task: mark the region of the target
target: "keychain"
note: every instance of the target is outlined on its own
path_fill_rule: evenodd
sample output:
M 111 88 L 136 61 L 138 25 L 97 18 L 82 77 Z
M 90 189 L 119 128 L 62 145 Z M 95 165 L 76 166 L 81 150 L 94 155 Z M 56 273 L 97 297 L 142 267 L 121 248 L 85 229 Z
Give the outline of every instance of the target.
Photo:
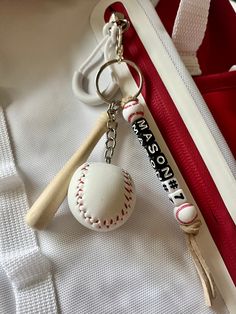
M 110 98 L 117 89 L 117 85 L 114 77 L 112 75 L 113 82 L 106 88 L 105 93 L 100 92 L 99 85 L 99 78 L 104 69 L 115 63 L 128 63 L 138 71 L 140 79 L 140 86 L 134 98 L 140 94 L 143 82 L 142 75 L 138 67 L 131 61 L 122 59 L 123 53 L 122 36 L 124 31 L 128 30 L 129 24 L 122 14 L 117 13 L 113 15 L 111 21 L 104 26 L 104 38 L 101 43 L 97 46 L 90 56 L 83 64 L 78 71 L 74 73 L 72 85 L 76 95 L 80 95 L 85 102 L 91 105 L 103 103 L 104 102 L 108 104 L 108 108 L 107 112 L 101 114 L 93 129 L 81 146 L 47 186 L 26 214 L 25 221 L 30 227 L 40 230 L 46 228 L 53 218 L 67 194 L 68 186 L 70 185 L 68 196 L 69 206 L 74 216 L 86 226 L 95 230 L 111 230 L 123 224 L 131 214 L 135 204 L 135 191 L 133 182 L 129 174 L 125 171 L 111 164 L 110 163 L 116 145 L 117 125 L 116 117 L 121 108 L 121 101 L 111 100 L 105 97 L 110 92 Z M 90 95 L 83 88 L 83 80 L 87 66 L 102 45 L 105 44 L 104 57 L 106 62 L 101 68 L 96 77 L 96 84 L 99 95 Z M 87 160 L 93 149 L 105 132 L 107 136 L 105 158 L 106 163 L 98 163 L 84 164 Z M 109 48 L 114 49 L 114 43 L 116 43 L 116 58 L 108 61 L 106 61 L 109 56 Z M 87 183 L 90 191 L 89 204 L 87 198 L 88 192 Z M 91 182 L 97 185 L 90 186 Z M 91 199 L 95 200 L 90 204 Z M 74 174 L 78 167 L 78 171 Z M 95 180 L 94 177 L 99 178 Z
M 104 102 L 108 104 L 107 116 L 108 116 L 106 136 L 105 163 L 86 163 L 77 169 L 72 178 L 69 186 L 68 195 L 68 202 L 71 212 L 78 221 L 85 226 L 91 229 L 99 231 L 106 231 L 113 230 L 122 225 L 129 217 L 134 209 L 136 197 L 134 184 L 132 179 L 128 172 L 116 166 L 111 164 L 112 157 L 116 146 L 116 141 L 118 124 L 116 119 L 117 115 L 121 109 L 122 100 L 111 100 L 100 91 L 99 80 L 103 71 L 107 68 L 114 64 L 119 64 L 124 63 L 130 65 L 138 72 L 140 80 L 140 85 L 136 94 L 129 99 L 136 99 L 142 90 L 143 80 L 141 72 L 135 63 L 129 60 L 123 59 L 123 45 L 122 41 L 123 33 L 127 28 L 128 22 L 124 19 L 117 20 L 117 16 L 115 20 L 118 26 L 116 49 L 116 58 L 106 62 L 101 67 L 96 76 L 96 83 L 97 93 Z
M 121 110 L 125 119 L 130 124 L 140 143 L 147 152 L 151 164 L 164 189 L 168 193 L 168 197 L 174 206 L 174 215 L 186 235 L 188 247 L 192 256 L 202 284 L 207 305 L 210 306 L 212 300 L 215 296 L 214 282 L 198 247 L 195 237 L 198 233 L 202 222 L 197 219 L 197 211 L 194 205 L 189 203 L 184 192 L 175 176 L 166 156 L 162 151 L 153 134 L 145 117 L 144 106 L 139 103 L 138 97 L 141 92 L 143 84 L 143 77 L 139 68 L 134 62 L 123 57 L 123 32 L 128 29 L 129 22 L 120 14 L 114 13 L 112 17 L 110 26 L 114 25 L 112 36 L 116 43 L 116 57 L 105 62 L 98 71 L 95 82 L 99 98 L 91 97 L 88 102 L 98 104 L 102 101 L 108 104 L 107 112 L 102 114 L 93 130 L 81 147 L 72 157 L 43 192 L 27 214 L 26 221 L 30 226 L 42 230 L 51 220 L 65 196 L 68 186 L 68 202 L 70 210 L 76 219 L 87 228 L 98 231 L 108 231 L 113 230 L 125 223 L 130 216 L 135 206 L 136 196 L 134 184 L 132 179 L 128 172 L 111 163 L 116 145 L 117 131 L 118 126 L 117 116 Z M 115 82 L 103 92 L 100 89 L 99 82 L 101 75 L 106 68 L 110 69 L 113 64 L 125 64 L 133 68 L 139 74 L 139 86 L 136 94 L 132 96 L 127 96 L 119 100 L 109 99 L 108 90 L 114 91 L 117 87 Z M 93 148 L 104 133 L 106 133 L 105 152 L 105 162 L 86 162 Z M 73 88 L 78 94 L 81 88 L 83 75 L 79 72 L 75 74 L 73 80 Z M 82 93 L 85 98 L 86 94 Z

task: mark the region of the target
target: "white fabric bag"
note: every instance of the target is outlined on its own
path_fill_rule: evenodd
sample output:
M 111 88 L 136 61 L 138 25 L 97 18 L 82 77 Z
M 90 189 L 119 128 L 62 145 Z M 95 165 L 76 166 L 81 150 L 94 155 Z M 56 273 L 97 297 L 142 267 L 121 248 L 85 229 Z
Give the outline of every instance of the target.
M 83 1 L 55 2 L 46 0 L 35 3 L 24 1 L 20 4 L 16 1 L 0 3 L 1 28 L 0 35 L 2 45 L 0 49 L 1 89 L 0 143 L 1 147 L 0 162 L 1 166 L 0 179 L 1 230 L 0 235 L 0 313 L 8 313 L 104 313 L 202 313 L 229 313 L 219 293 L 212 309 L 205 307 L 200 282 L 195 271 L 192 260 L 187 250 L 183 234 L 173 218 L 172 207 L 158 182 L 146 156 L 128 125 L 121 118 L 119 128 L 118 143 L 113 162 L 129 171 L 135 182 L 138 196 L 136 208 L 128 222 L 121 228 L 109 233 L 96 233 L 78 224 L 69 211 L 66 200 L 61 206 L 54 220 L 46 230 L 35 233 L 26 226 L 23 219 L 27 209 L 36 199 L 47 184 L 60 169 L 79 146 L 93 125 L 100 111 L 104 111 L 105 106 L 91 108 L 80 102 L 72 93 L 71 82 L 73 73 L 96 45 L 96 38 L 90 26 L 89 18 L 97 1 Z M 223 262 L 204 224 L 198 239 L 206 257 L 214 254 L 214 264 L 224 270 Z M 152 21 L 154 10 L 149 1 L 125 1 L 130 12 L 140 12 Z M 101 30 L 105 6 L 109 5 L 110 1 L 102 1 L 92 14 L 91 21 L 97 37 L 101 36 Z M 159 139 L 163 150 L 169 157 L 170 161 L 190 200 L 194 201 L 158 129 L 153 122 L 152 127 Z M 104 141 L 100 141 L 89 160 L 94 161 L 103 161 Z M 227 275 L 224 281 L 219 274 L 219 279 L 230 292 L 228 308 L 231 310 L 235 301 L 231 298 L 234 292 L 227 287 L 233 285 Z M 128 88 L 135 88 L 132 81 Z

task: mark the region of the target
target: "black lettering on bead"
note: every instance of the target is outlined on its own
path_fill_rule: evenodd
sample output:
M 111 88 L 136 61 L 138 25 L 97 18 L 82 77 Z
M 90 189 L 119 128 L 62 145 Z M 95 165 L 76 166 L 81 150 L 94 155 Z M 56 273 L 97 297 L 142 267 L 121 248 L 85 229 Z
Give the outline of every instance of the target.
M 174 198 L 177 199 L 185 199 L 185 195 L 184 197 L 183 193 L 178 194 L 180 195 L 174 195 Z
M 168 165 L 167 165 L 163 168 L 158 169 L 159 177 L 160 181 L 164 181 L 173 177 L 174 177 L 174 174 L 170 166 Z
M 139 131 L 137 128 L 135 123 L 133 124 L 132 125 L 133 131 L 134 131 L 136 135 L 140 132 Z
M 147 144 L 150 140 L 151 138 L 152 140 L 153 134 L 151 133 L 146 133 L 148 134 L 144 133 L 143 132 L 143 137 L 145 137 L 145 141 Z
M 147 146 L 153 144 L 151 143 L 155 142 L 155 139 L 152 133 L 150 132 L 152 131 L 146 131 L 148 132 L 142 131 L 140 131 L 138 136 L 142 138 L 143 140 L 143 145 L 146 150 L 147 148 Z
M 157 169 L 158 170 L 168 166 L 168 163 L 166 158 L 164 154 L 160 152 L 158 152 L 153 155 L 148 156 L 154 161 L 155 165 L 155 169 Z
M 154 161 L 151 159 L 150 158 L 150 162 L 153 168 L 156 169 L 156 165 Z
M 169 199 L 173 204 L 174 202 L 170 196 Z
M 168 192 L 168 188 L 166 184 L 163 184 L 163 187 L 166 192 Z
M 150 160 L 151 166 L 152 164 L 153 169 L 155 169 L 156 174 L 160 181 L 165 181 L 174 177 L 174 174 L 171 168 L 168 164 L 168 162 L 166 156 L 162 153 L 160 148 L 156 141 L 154 136 L 150 129 L 148 124 L 145 118 L 141 118 L 137 120 L 132 124 L 132 127 L 135 133 L 138 137 L 138 139 L 141 145 L 145 148 Z
M 144 129 L 149 129 L 149 126 L 146 120 L 144 119 L 138 119 L 136 122 L 136 123 L 141 131 L 146 130 Z
M 155 153 L 160 151 L 160 148 L 156 142 L 153 143 L 147 147 L 148 152 L 151 154 L 155 154 Z
M 141 145 L 143 146 L 143 139 L 139 137 L 138 138 L 138 139 Z
M 161 175 L 159 171 L 155 169 L 156 170 L 155 173 L 157 177 L 160 181 L 163 181 L 160 176 Z
M 159 154 L 155 157 L 156 161 L 157 165 L 158 163 L 158 168 L 162 167 L 167 165 L 167 160 L 164 154 L 162 153 Z
M 177 190 L 179 187 L 179 185 L 176 179 L 174 177 L 173 179 L 168 181 L 168 184 L 169 188 L 173 190 Z

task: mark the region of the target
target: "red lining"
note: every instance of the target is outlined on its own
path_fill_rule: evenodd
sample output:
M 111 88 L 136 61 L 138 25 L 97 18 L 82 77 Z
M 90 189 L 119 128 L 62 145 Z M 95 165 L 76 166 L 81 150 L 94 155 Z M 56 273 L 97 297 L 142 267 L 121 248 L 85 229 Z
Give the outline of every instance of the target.
M 198 77 L 195 78 L 195 81 L 205 100 L 214 118 L 220 129 L 232 152 L 236 159 L 236 93 L 236 71 L 232 72 L 224 73 Z
M 196 83 L 198 87 L 202 93 L 208 93 L 214 91 L 219 91 L 229 89 L 236 89 L 236 71 L 232 71 L 230 72 L 223 72 L 225 73 L 207 75 L 196 77 L 194 78 Z

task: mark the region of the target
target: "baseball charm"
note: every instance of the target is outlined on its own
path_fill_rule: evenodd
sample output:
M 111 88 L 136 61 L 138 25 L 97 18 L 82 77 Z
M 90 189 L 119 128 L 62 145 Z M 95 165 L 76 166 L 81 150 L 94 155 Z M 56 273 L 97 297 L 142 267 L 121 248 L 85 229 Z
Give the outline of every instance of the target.
M 72 213 L 77 220 L 86 227 L 98 231 L 108 231 L 116 229 L 125 223 L 130 216 L 134 208 L 136 197 L 134 184 L 130 175 L 122 169 L 114 165 L 105 163 L 85 163 L 76 170 L 71 180 L 68 191 L 68 201 L 69 207 Z
M 196 219 L 198 214 L 196 209 L 194 205 L 187 203 L 185 203 L 176 208 L 175 206 L 174 211 L 174 215 L 177 221 L 181 224 L 189 225 L 190 224 Z
M 138 100 L 132 100 L 128 102 L 123 106 L 123 116 L 125 120 L 132 124 L 135 121 L 140 118 L 144 116 L 144 106 L 141 104 L 140 104 Z

